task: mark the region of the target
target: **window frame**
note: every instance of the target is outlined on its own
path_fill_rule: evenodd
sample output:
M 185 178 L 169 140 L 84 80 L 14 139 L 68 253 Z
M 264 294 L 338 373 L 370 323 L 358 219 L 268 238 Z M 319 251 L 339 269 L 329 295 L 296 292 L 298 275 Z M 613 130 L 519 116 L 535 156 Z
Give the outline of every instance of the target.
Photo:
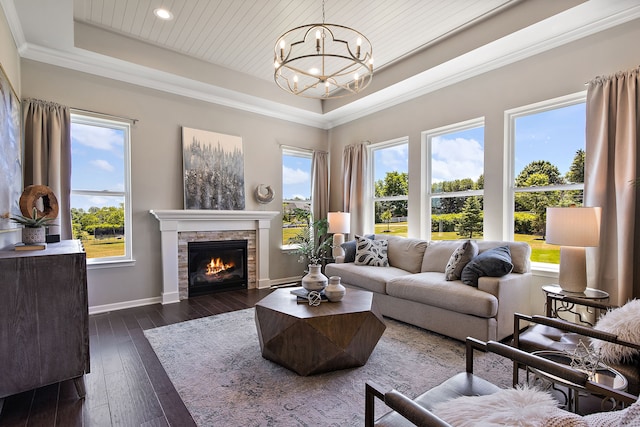
M 369 215 L 366 222 L 371 222 L 371 224 L 365 224 L 366 228 L 375 231 L 375 208 L 376 202 L 397 201 L 407 201 L 407 210 L 409 213 L 409 188 L 407 191 L 407 195 L 403 195 L 379 197 L 375 197 L 375 151 L 389 148 L 405 144 L 407 145 L 407 152 L 409 149 L 409 137 L 406 136 L 401 137 L 385 141 L 367 145 L 369 168 L 368 166 L 367 181 L 369 184 L 369 193 L 371 197 L 368 198 L 369 202 L 367 208 Z M 409 174 L 409 162 L 407 162 L 407 174 Z M 409 216 L 407 216 L 407 225 L 408 221 Z
M 516 149 L 515 132 L 515 123 L 518 118 L 580 104 L 586 103 L 587 91 L 582 91 L 575 93 L 550 99 L 506 110 L 504 114 L 505 136 L 505 145 L 504 149 L 505 157 L 504 165 L 505 169 L 505 184 L 503 188 L 505 196 L 504 209 L 503 235 L 506 240 L 515 241 L 515 193 L 555 191 L 580 190 L 584 191 L 584 183 L 579 183 L 529 187 L 516 187 L 515 164 Z M 544 271 L 559 271 L 559 264 L 532 262 L 532 268 Z
M 283 170 L 284 166 L 283 158 L 285 155 L 309 159 L 312 163 L 313 157 L 313 150 L 295 147 L 281 146 L 281 171 Z M 283 242 L 284 224 L 284 220 L 281 229 L 281 249 L 284 251 L 292 251 L 298 248 L 299 245 L 293 244 L 286 244 Z M 313 164 L 311 164 L 309 169 L 310 177 L 310 184 L 309 195 L 310 193 L 309 209 L 312 214 L 313 203 L 312 182 L 313 178 L 312 173 Z M 289 200 L 284 198 L 284 182 L 281 185 L 282 202 L 283 204 Z M 284 208 L 283 210 L 283 216 L 284 214 Z
M 131 202 L 132 198 L 131 183 L 131 121 L 124 119 L 119 119 L 109 116 L 104 116 L 97 114 L 72 109 L 70 113 L 71 123 L 122 130 L 124 134 L 123 139 L 124 146 L 123 153 L 124 191 L 106 190 L 78 190 L 70 189 L 70 195 L 90 196 L 94 195 L 99 196 L 124 197 L 124 233 L 125 243 L 124 247 L 125 251 L 124 255 L 115 257 L 91 258 L 87 258 L 87 265 L 89 269 L 131 266 L 135 264 L 135 260 L 133 256 L 133 245 L 132 208 Z
M 422 159 L 422 165 L 424 189 L 422 199 L 422 213 L 421 217 L 426 219 L 421 221 L 421 227 L 420 234 L 422 239 L 431 240 L 432 216 L 432 199 L 437 198 L 445 198 L 479 196 L 484 197 L 484 188 L 481 190 L 470 190 L 442 193 L 432 193 L 432 186 L 433 182 L 432 175 L 432 157 L 433 139 L 440 136 L 453 133 L 482 127 L 485 128 L 485 117 L 479 117 L 472 119 L 455 123 L 432 129 L 421 132 L 424 155 Z M 484 220 L 483 228 L 486 228 L 486 217 Z M 483 156 L 484 154 L 484 139 L 483 137 Z M 483 159 L 483 176 L 485 163 Z

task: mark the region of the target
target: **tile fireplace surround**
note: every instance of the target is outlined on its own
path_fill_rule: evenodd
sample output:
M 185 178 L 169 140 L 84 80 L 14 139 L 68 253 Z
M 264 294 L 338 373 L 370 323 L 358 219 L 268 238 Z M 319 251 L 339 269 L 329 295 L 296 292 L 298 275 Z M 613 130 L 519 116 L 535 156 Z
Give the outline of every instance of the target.
M 249 241 L 250 251 L 255 238 L 255 265 L 250 261 L 249 269 L 251 273 L 249 287 L 265 288 L 270 286 L 269 267 L 269 233 L 272 219 L 280 213 L 276 211 L 226 211 L 204 210 L 150 210 L 149 212 L 160 222 L 163 278 L 162 304 L 174 303 L 186 298 L 186 290 L 185 276 L 181 281 L 180 256 L 180 246 L 184 247 L 189 240 L 193 241 L 207 239 L 229 240 L 241 236 Z

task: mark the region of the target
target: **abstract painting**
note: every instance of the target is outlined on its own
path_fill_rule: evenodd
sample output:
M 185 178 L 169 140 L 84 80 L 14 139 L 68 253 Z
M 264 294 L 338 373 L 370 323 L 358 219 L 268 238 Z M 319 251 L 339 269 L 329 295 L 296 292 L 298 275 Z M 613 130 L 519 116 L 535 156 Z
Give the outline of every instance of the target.
M 183 158 L 184 203 L 185 209 L 220 210 L 243 210 L 245 206 L 244 175 L 244 157 L 241 137 L 182 127 Z
M 20 134 L 20 103 L 18 98 L 1 66 L 0 67 L 0 232 L 18 230 L 18 225 L 9 220 L 10 216 L 20 215 L 19 200 L 22 190 L 22 168 Z

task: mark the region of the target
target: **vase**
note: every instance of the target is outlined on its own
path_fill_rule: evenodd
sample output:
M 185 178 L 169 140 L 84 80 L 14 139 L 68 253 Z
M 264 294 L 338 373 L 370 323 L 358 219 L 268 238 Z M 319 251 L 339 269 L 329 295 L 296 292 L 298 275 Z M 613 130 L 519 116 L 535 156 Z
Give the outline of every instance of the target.
M 346 289 L 341 283 L 341 276 L 331 276 L 329 279 L 329 283 L 325 289 L 325 294 L 327 298 L 330 302 L 336 302 L 342 300 L 346 293 Z
M 328 283 L 328 279 L 321 271 L 321 265 L 316 265 L 312 264 L 308 266 L 309 270 L 308 274 L 302 278 L 302 287 L 308 291 L 320 291 L 324 290 Z
M 46 240 L 46 229 L 43 227 L 32 228 L 30 227 L 24 227 L 22 230 L 22 243 L 27 244 L 44 243 Z

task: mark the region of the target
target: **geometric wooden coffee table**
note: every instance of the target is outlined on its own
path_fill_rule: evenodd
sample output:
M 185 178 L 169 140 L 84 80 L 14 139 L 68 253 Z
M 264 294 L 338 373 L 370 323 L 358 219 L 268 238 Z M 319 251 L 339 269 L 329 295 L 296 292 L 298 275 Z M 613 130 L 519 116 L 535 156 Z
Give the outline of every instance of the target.
M 304 376 L 364 365 L 386 328 L 383 318 L 373 300 L 373 293 L 349 288 L 341 302 L 323 302 L 318 306 L 311 306 L 305 303 L 298 303 L 295 296 L 290 293 L 291 288 L 276 290 L 257 303 L 255 307 L 255 320 L 261 349 L 263 357 Z

